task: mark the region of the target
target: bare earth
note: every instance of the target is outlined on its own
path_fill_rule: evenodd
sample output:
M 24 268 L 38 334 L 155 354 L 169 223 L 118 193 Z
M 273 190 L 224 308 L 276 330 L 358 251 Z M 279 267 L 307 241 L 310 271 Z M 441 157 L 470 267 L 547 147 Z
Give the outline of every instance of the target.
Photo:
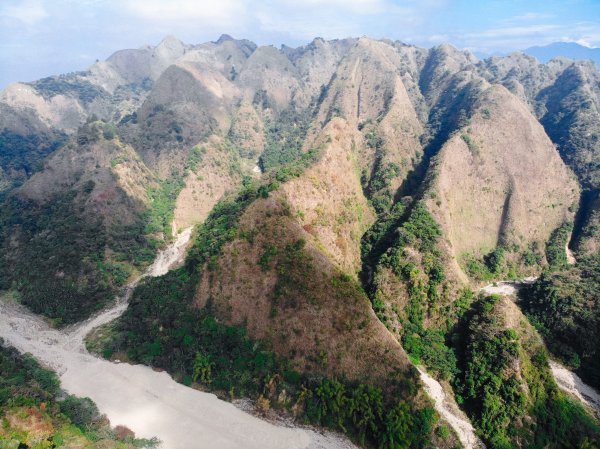
M 593 409 L 596 415 L 600 418 L 600 394 L 591 387 L 586 384 L 576 375 L 560 364 L 554 361 L 550 361 L 550 367 L 554 377 L 559 387 L 576 398 L 589 408 Z
M 425 389 L 429 396 L 433 399 L 435 409 L 448 423 L 456 433 L 464 449 L 472 449 L 484 447 L 479 438 L 475 435 L 475 431 L 469 419 L 461 412 L 453 398 L 448 396 L 439 382 L 429 375 L 421 368 L 417 367 L 421 379 L 425 385 Z
M 45 320 L 15 303 L 0 300 L 0 337 L 23 353 L 31 353 L 40 363 L 53 369 L 59 374 L 62 386 L 68 393 L 84 397 L 90 397 L 107 416 L 113 425 L 125 425 L 134 431 L 138 437 L 150 438 L 156 436 L 162 441 L 161 447 L 167 449 L 357 449 L 345 438 L 333 433 L 320 433 L 311 429 L 278 426 L 259 419 L 210 394 L 191 389 L 176 382 L 165 372 L 157 372 L 145 366 L 113 363 L 95 357 L 85 350 L 83 339 L 90 330 L 116 318 L 126 310 L 128 298 L 135 285 L 130 285 L 125 294 L 114 306 L 81 324 L 64 330 L 52 329 Z M 156 276 L 164 273 L 182 260 L 192 230 L 187 230 L 180 234 L 176 242 L 157 256 L 155 264 L 148 269 L 147 275 Z

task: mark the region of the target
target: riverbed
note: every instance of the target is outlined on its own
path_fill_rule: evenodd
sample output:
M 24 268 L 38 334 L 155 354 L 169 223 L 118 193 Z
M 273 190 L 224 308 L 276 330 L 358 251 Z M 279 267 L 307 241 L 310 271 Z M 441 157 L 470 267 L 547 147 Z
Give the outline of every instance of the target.
M 126 309 L 128 300 L 138 280 L 129 285 L 113 305 L 95 316 L 75 326 L 60 330 L 52 328 L 46 320 L 30 312 L 20 305 L 9 301 L 0 301 L 0 337 L 23 353 L 31 353 L 41 364 L 54 370 L 59 375 L 63 389 L 71 394 L 92 399 L 113 425 L 123 425 L 134 431 L 136 436 L 146 438 L 159 437 L 162 449 L 357 449 L 348 439 L 332 432 L 320 432 L 313 429 L 272 424 L 245 412 L 211 394 L 192 389 L 176 382 L 165 372 L 157 372 L 146 366 L 111 362 L 95 357 L 86 351 L 83 339 L 90 330 L 118 318 Z M 174 243 L 158 254 L 155 262 L 147 271 L 145 276 L 155 276 L 163 274 L 182 261 L 191 233 L 190 228 L 180 234 Z

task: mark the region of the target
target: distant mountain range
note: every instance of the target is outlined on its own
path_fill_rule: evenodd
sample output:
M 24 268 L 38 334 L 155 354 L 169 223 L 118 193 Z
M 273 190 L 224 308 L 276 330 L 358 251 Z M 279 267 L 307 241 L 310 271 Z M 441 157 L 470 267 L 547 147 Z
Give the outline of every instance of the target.
M 600 67 L 600 48 L 591 48 L 572 42 L 557 42 L 544 46 L 534 46 L 523 50 L 524 53 L 534 57 L 543 63 L 545 63 L 556 57 L 564 57 L 575 60 L 584 60 L 586 59 L 593 60 L 597 67 Z
M 535 57 L 540 63 L 546 63 L 555 58 L 559 57 L 563 57 L 574 60 L 592 60 L 600 69 L 600 48 L 591 48 L 572 42 L 557 42 L 542 46 L 533 46 L 520 51 L 525 54 Z M 475 56 L 483 60 L 493 56 L 508 56 L 511 52 L 498 52 L 490 53 L 474 52 Z

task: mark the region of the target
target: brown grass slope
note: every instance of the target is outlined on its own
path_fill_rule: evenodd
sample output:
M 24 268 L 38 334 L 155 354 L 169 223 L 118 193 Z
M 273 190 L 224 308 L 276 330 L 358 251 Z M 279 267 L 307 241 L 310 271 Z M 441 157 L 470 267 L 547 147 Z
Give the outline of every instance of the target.
M 269 340 L 275 352 L 290 358 L 301 371 L 340 376 L 356 381 L 367 379 L 377 383 L 382 382 L 394 373 L 407 376 L 408 360 L 402 348 L 375 317 L 369 301 L 356 282 L 346 277 L 319 248 L 316 241 L 296 220 L 282 194 L 272 194 L 270 198 L 257 201 L 245 212 L 240 222 L 240 230 L 253 235 L 252 239 L 239 238 L 227 245 L 212 271 L 204 269 L 203 282 L 199 285 L 195 301 L 199 308 L 209 303 L 220 318 L 231 324 L 244 325 L 252 338 Z M 292 247 L 299 241 L 306 241 L 305 246 L 296 252 Z M 263 255 L 270 250 L 273 254 L 265 263 Z
M 450 137 L 441 150 L 433 167 L 436 175 L 429 195 L 428 206 L 444 230 L 444 234 L 450 243 L 454 257 L 460 261 L 466 253 L 481 257 L 500 245 L 525 248 L 535 242 L 544 243 L 555 228 L 574 217 L 569 208 L 578 200 L 579 188 L 572 174 L 565 166 L 542 128 L 525 105 L 503 87 L 490 86 L 481 93 L 468 123 Z
M 206 141 L 197 146 L 203 152 L 202 159 L 195 171 L 191 171 L 185 178 L 185 185 L 177 197 L 174 213 L 173 228 L 174 233 L 180 230 L 203 222 L 218 201 L 228 192 L 232 191 L 241 184 L 243 173 L 250 173 L 250 168 L 240 165 L 244 162 L 225 139 L 213 135 Z
M 353 276 L 360 271 L 360 240 L 363 234 L 374 221 L 374 214 L 363 193 L 360 181 L 360 166 L 357 148 L 363 145 L 363 137 L 357 130 L 353 130 L 343 119 L 336 118 L 329 123 L 314 145 L 323 147 L 321 158 L 300 177 L 285 184 L 282 188 L 286 200 L 289 204 L 293 215 L 304 230 L 314 237 L 322 249 L 341 270 Z
M 501 83 L 518 96 L 527 101 L 549 136 L 556 145 L 564 161 L 573 169 L 583 187 L 578 216 L 570 245 L 581 254 L 592 254 L 599 245 L 600 234 L 597 230 L 597 199 L 599 189 L 600 155 L 600 75 L 593 63 L 585 61 L 573 61 L 563 58 L 557 58 L 546 64 L 540 64 L 533 58 L 520 54 L 514 54 L 504 58 L 493 58 L 478 64 L 478 69 L 484 77 L 492 82 Z
M 39 203 L 73 189 L 78 190 L 91 182 L 93 186 L 85 210 L 80 212 L 84 215 L 95 216 L 102 219 L 108 225 L 133 223 L 137 218 L 136 214 L 143 210 L 148 203 L 147 188 L 155 185 L 154 177 L 140 159 L 134 149 L 116 139 L 110 140 L 104 139 L 96 124 L 91 124 L 80 130 L 79 137 L 86 135 L 93 136 L 91 142 L 84 144 L 78 144 L 72 141 L 52 155 L 46 162 L 43 171 L 37 173 L 15 192 L 15 194 Z
M 420 122 L 411 97 L 405 85 L 405 79 L 411 85 L 409 73 L 405 67 L 406 63 L 396 49 L 386 43 L 361 37 L 340 62 L 339 67 L 333 75 L 317 115 L 317 124 L 310 131 L 313 135 L 321 129 L 320 125 L 328 123 L 332 118 L 339 116 L 346 120 L 348 132 L 355 133 L 360 130 L 364 138 L 355 140 L 363 186 L 370 197 L 386 192 L 392 198 L 402 182 L 419 161 L 422 154 L 422 148 L 419 140 L 423 132 L 423 128 Z M 387 170 L 389 179 L 382 183 L 375 183 L 373 178 L 378 172 L 382 173 Z

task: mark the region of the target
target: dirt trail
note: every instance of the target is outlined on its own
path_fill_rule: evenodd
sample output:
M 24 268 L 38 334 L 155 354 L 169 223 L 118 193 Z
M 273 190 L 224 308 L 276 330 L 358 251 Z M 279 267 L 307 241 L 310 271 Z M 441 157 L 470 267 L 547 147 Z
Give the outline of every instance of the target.
M 165 372 L 157 372 L 145 366 L 113 363 L 93 356 L 85 350 L 83 339 L 89 331 L 120 316 L 127 309 L 127 301 L 137 281 L 127 287 L 125 292 L 112 307 L 73 327 L 62 330 L 52 329 L 45 320 L 15 303 L 0 301 L 0 336 L 23 353 L 30 353 L 44 365 L 53 369 L 59 374 L 63 388 L 71 394 L 91 398 L 114 425 L 122 424 L 130 428 L 140 437 L 150 438 L 156 436 L 161 440 L 164 449 L 357 449 L 348 439 L 332 433 L 320 433 L 310 429 L 279 426 L 261 420 L 210 394 L 191 389 L 176 382 Z M 183 232 L 171 246 L 160 253 L 146 275 L 153 276 L 162 274 L 182 260 L 192 229 Z
M 600 394 L 590 386 L 586 384 L 575 374 L 562 365 L 554 361 L 550 361 L 549 364 L 554 378 L 559 388 L 576 398 L 586 407 L 592 409 L 600 419 Z M 517 294 L 520 288 L 524 285 L 534 282 L 537 278 L 532 277 L 514 281 L 502 281 L 491 284 L 480 289 L 480 292 L 488 294 L 513 295 Z M 567 256 L 569 259 L 570 251 L 566 246 Z M 574 258 L 568 263 L 575 263 L 575 258 L 571 255 Z
M 600 394 L 591 387 L 586 384 L 575 374 L 560 364 L 554 361 L 550 361 L 550 367 L 554 377 L 559 387 L 576 398 L 585 405 L 593 410 L 600 420 Z
M 476 435 L 473 427 L 467 416 L 461 411 L 455 401 L 451 396 L 447 395 L 440 383 L 430 376 L 422 368 L 417 367 L 421 379 L 425 385 L 425 389 L 428 394 L 434 401 L 434 406 L 436 410 L 448 423 L 456 433 L 464 449 L 468 449 L 483 448 L 484 446 Z

